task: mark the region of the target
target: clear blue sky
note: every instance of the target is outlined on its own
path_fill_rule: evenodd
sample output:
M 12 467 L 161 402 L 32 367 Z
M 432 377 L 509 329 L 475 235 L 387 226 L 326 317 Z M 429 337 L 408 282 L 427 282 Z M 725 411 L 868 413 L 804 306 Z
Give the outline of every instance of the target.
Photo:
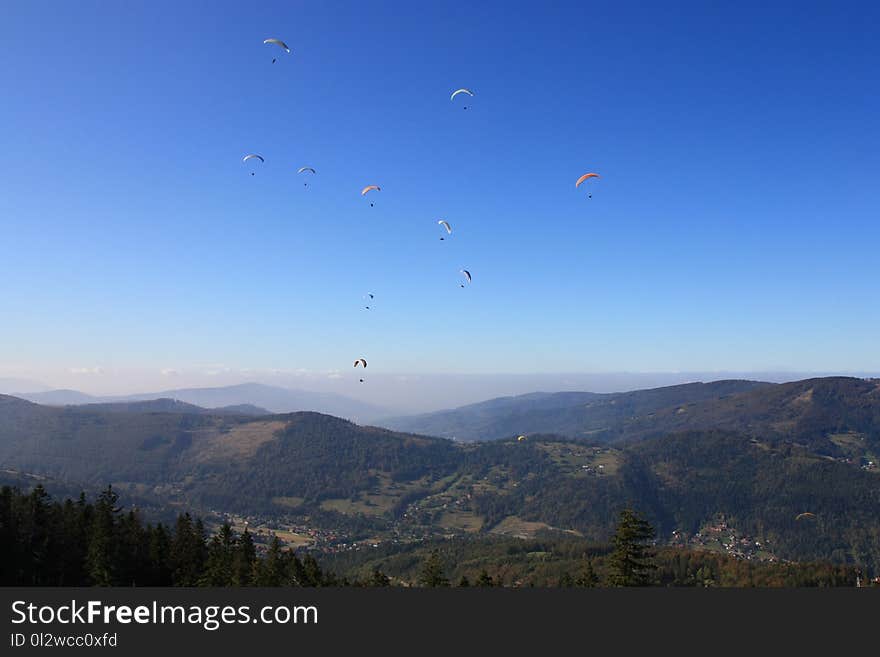
M 879 4 L 866 2 L 619 3 L 324 3 L 33 2 L 5 3 L 1 24 L 0 101 L 0 273 L 3 279 L 0 360 L 20 374 L 55 367 L 229 368 L 339 370 L 348 378 L 353 358 L 366 356 L 375 372 L 515 372 L 709 370 L 880 370 L 880 211 Z M 573 184 L 586 171 L 599 171 L 591 199 Z M 459 86 L 475 90 L 467 111 L 448 97 Z M 266 157 L 252 177 L 240 158 L 251 151 Z M 381 184 L 372 208 L 358 193 L 366 184 Z M 307 189 L 295 170 L 304 164 L 318 170 Z M 290 56 L 261 42 L 277 36 L 292 46 Z M 453 224 L 453 237 L 441 243 L 438 217 Z M 475 276 L 468 290 L 458 287 L 461 266 Z M 366 292 L 376 293 L 373 311 L 362 309 Z

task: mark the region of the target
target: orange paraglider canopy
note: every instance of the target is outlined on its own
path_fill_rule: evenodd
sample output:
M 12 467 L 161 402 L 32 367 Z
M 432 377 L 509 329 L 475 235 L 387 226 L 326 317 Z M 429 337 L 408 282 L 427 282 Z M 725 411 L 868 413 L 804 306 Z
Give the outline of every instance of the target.
M 590 178 L 596 177 L 600 177 L 599 174 L 595 173 L 586 173 L 579 178 L 576 183 L 576 188 L 580 186 L 584 181 Z

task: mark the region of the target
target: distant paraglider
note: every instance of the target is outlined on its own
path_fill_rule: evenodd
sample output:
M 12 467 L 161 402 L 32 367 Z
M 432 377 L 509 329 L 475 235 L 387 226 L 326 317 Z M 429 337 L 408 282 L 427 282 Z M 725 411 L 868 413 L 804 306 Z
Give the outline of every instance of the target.
M 257 154 L 248 154 L 243 157 L 242 162 L 246 163 L 250 160 L 254 159 L 258 159 L 262 163 L 266 162 L 263 157 Z M 255 171 L 251 171 L 251 176 L 255 175 Z
M 365 370 L 367 366 L 367 361 L 363 358 L 359 358 L 354 361 L 354 363 L 353 368 L 357 368 L 360 364 Z M 359 380 L 362 384 L 364 381 L 363 377 L 359 379 Z
M 438 225 L 440 225 L 444 227 L 446 231 L 447 235 L 452 233 L 452 229 L 450 224 L 446 221 L 442 219 L 438 220 Z M 445 240 L 445 237 L 441 236 L 440 239 L 441 241 Z
M 526 436 L 524 435 L 520 435 L 516 438 L 518 442 L 522 442 L 526 440 Z
M 576 185 L 576 189 L 584 182 L 589 179 L 594 178 L 600 178 L 599 174 L 595 173 L 587 173 L 578 178 Z M 592 193 L 589 193 L 588 197 L 592 199 Z
M 371 191 L 381 191 L 380 187 L 376 185 L 368 185 L 361 190 L 361 195 L 364 196 Z M 374 204 L 371 201 L 370 205 L 372 208 Z
M 475 94 L 470 88 L 458 88 L 450 94 L 450 101 L 454 103 L 461 103 L 464 110 L 469 108 L 467 97 L 475 98 Z M 244 156 L 242 160 L 253 177 L 258 168 L 253 160 L 259 160 L 262 166 L 266 162 L 260 154 L 252 153 Z M 281 57 L 275 47 L 280 48 L 287 54 L 292 53 L 285 41 L 275 38 L 266 38 L 262 44 L 272 46 L 271 52 Z M 302 178 L 304 186 L 308 187 L 312 176 L 316 176 L 316 170 L 309 166 L 301 166 L 296 170 L 297 175 L 309 174 Z M 437 223 L 442 229 L 439 239 L 443 241 L 453 233 L 450 223 L 444 219 L 438 219 Z M 466 288 L 472 284 L 472 273 L 466 269 L 460 269 L 460 288 Z M 577 189 L 585 182 L 594 178 L 600 178 L 599 173 L 592 172 L 584 174 L 578 178 L 575 185 Z M 366 293 L 363 297 L 364 309 L 369 310 L 373 307 L 374 293 Z M 371 192 L 381 191 L 381 187 L 377 185 L 366 185 L 361 191 L 361 196 L 365 197 Z M 809 512 L 797 514 L 796 521 L 817 519 L 816 514 Z M 367 362 L 365 358 L 359 358 L 354 361 L 353 366 L 357 372 L 357 367 L 367 368 Z M 515 438 L 518 443 L 528 441 L 527 435 L 519 435 Z M 374 198 L 369 196 L 370 207 L 374 207 Z M 359 379 L 360 383 L 364 383 L 365 371 Z M 590 183 L 586 189 L 591 190 L 594 183 Z M 459 95 L 463 96 L 463 101 L 456 100 Z M 272 64 L 277 63 L 277 58 L 273 57 Z M 392 201 L 397 197 L 392 193 Z M 591 191 L 587 197 L 592 198 Z M 457 243 L 461 239 L 457 236 Z
M 290 54 L 290 49 L 284 42 L 279 39 L 273 38 L 268 38 L 263 41 L 264 45 L 269 44 L 276 45 L 281 48 L 287 53 Z M 276 61 L 276 58 L 273 57 L 272 61 L 273 65 Z
M 474 94 L 471 90 L 464 88 L 460 88 L 452 93 L 450 98 L 453 102 L 458 94 L 465 94 L 473 98 Z M 467 110 L 469 106 L 465 105 L 463 109 Z
M 278 46 L 285 50 L 285 52 L 290 53 L 290 50 L 286 43 L 285 43 L 279 39 L 275 38 L 266 38 L 263 43 L 266 44 L 273 44 Z
M 816 518 L 815 514 L 811 512 L 805 512 L 797 515 L 795 519 L 797 521 L 804 519 L 808 519 L 812 520 Z

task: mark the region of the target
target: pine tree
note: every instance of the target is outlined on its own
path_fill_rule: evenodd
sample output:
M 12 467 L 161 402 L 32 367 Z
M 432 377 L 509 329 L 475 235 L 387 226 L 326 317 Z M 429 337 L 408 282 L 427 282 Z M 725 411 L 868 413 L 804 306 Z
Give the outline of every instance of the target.
M 67 499 L 64 504 L 58 524 L 60 528 L 60 534 L 56 539 L 59 546 L 58 563 L 58 578 L 55 585 L 64 586 L 84 586 L 89 583 L 84 568 L 86 557 L 88 527 L 84 524 L 80 506 L 71 499 Z
M 369 581 L 369 586 L 374 587 L 386 587 L 390 586 L 391 582 L 389 577 L 382 572 L 379 568 L 374 568 L 371 577 Z
M 715 580 L 710 566 L 707 564 L 698 569 L 695 576 L 696 582 L 697 585 L 703 587 L 711 587 L 715 585 Z
M 424 587 L 447 587 L 451 585 L 444 573 L 443 563 L 438 552 L 435 549 L 426 560 L 423 566 L 419 579 L 419 584 Z
M 239 587 L 246 587 L 253 585 L 253 578 L 254 566 L 256 559 L 256 550 L 251 536 L 247 528 L 246 528 L 237 541 L 234 552 L 233 567 L 233 585 Z
M 49 572 L 52 566 L 52 539 L 50 523 L 51 507 L 51 498 L 42 485 L 37 485 L 28 497 L 29 511 L 27 515 L 28 521 L 25 525 L 27 540 L 26 554 L 30 555 L 29 566 L 31 585 L 39 585 L 51 583 L 49 579 Z
M 621 511 L 613 543 L 614 549 L 608 560 L 611 572 L 610 583 L 614 586 L 645 586 L 651 582 L 651 573 L 656 567 L 652 561 L 652 551 L 649 544 L 654 539 L 655 533 L 653 527 L 643 518 L 630 508 Z
M 273 535 L 265 558 L 259 561 L 255 570 L 255 585 L 263 587 L 279 587 L 287 584 L 285 556 L 283 552 L 281 543 L 277 536 Z
M 146 536 L 139 516 L 135 511 L 131 511 L 120 520 L 117 529 L 117 551 L 118 573 L 117 578 L 120 585 L 131 586 L 143 585 L 149 577 L 148 570 L 146 565 L 149 558 L 149 542 Z
M 309 586 L 308 577 L 305 568 L 302 563 L 296 555 L 292 554 L 287 567 L 288 573 L 288 577 L 292 586 Z
M 110 586 L 114 584 L 116 538 L 115 533 L 116 516 L 121 509 L 116 506 L 119 496 L 112 490 L 112 486 L 108 486 L 106 490 L 102 492 L 94 506 L 90 532 L 87 556 L 87 572 L 94 586 Z
M 171 543 L 171 549 L 172 575 L 173 585 L 189 587 L 197 586 L 204 568 L 206 550 L 203 526 L 200 519 L 194 524 L 188 512 L 179 516 L 175 528 L 174 536 Z
M 217 534 L 209 542 L 205 571 L 200 580 L 200 586 L 219 587 L 233 586 L 234 580 L 235 535 L 229 523 L 224 523 Z
M 476 583 L 477 587 L 493 587 L 496 585 L 493 579 L 484 568 L 480 573 Z
M 325 580 L 324 575 L 317 561 L 310 553 L 303 558 L 302 563 L 304 574 L 304 579 L 303 586 L 308 586 L 317 587 L 325 584 Z
M 3 486 L 0 490 L 0 582 L 6 585 L 12 585 L 20 582 L 18 569 L 19 561 L 18 555 L 19 551 L 19 543 L 13 515 L 13 491 L 11 487 Z
M 598 578 L 594 571 L 591 559 L 585 557 L 585 564 L 582 572 L 575 581 L 576 586 L 584 588 L 591 588 L 598 585 Z
M 172 585 L 171 542 L 166 527 L 161 523 L 154 527 L 148 527 L 149 578 L 151 586 L 168 586 Z

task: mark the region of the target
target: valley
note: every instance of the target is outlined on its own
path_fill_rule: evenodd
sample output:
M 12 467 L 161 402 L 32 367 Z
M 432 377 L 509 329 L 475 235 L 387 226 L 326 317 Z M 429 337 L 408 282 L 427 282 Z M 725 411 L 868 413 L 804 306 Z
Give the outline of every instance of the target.
M 0 482 L 27 488 L 39 482 L 51 492 L 76 497 L 80 489 L 93 492 L 111 484 L 125 502 L 160 520 L 186 510 L 203 517 L 210 529 L 227 522 L 240 532 L 246 526 L 259 546 L 275 536 L 292 548 L 330 555 L 362 550 L 397 549 L 437 541 L 532 540 L 573 537 L 598 543 L 609 541 L 617 511 L 627 504 L 641 510 L 657 529 L 659 544 L 713 551 L 738 559 L 773 562 L 828 560 L 876 572 L 880 559 L 880 478 L 875 459 L 880 450 L 880 382 L 832 377 L 779 385 L 727 382 L 623 393 L 625 397 L 572 397 L 585 427 L 604 427 L 581 437 L 549 432 L 514 432 L 494 440 L 462 442 L 368 426 L 313 412 L 259 415 L 202 412 L 189 409 L 150 411 L 96 407 L 49 407 L 6 396 L 0 397 Z M 522 417 L 573 417 L 573 409 L 557 414 L 528 400 Z M 815 521 L 797 520 L 805 511 L 815 515 Z M 501 405 L 506 418 L 512 413 L 510 401 Z

